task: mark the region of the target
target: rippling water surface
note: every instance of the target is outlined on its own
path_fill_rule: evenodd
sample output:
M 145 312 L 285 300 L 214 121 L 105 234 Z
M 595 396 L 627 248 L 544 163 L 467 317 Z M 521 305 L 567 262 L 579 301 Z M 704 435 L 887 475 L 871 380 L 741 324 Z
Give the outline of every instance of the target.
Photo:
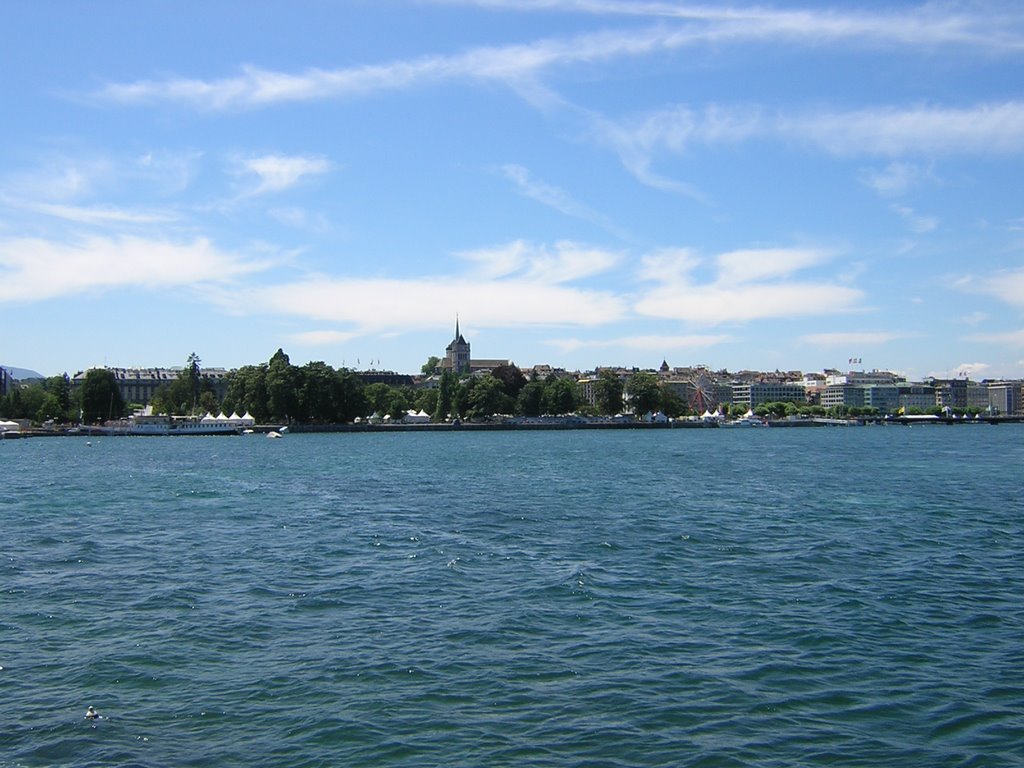
M 288 437 L 37 439 L 0 442 L 0 766 L 573 766 L 1020 765 L 1024 754 L 1024 426 L 849 429 L 292 435 Z M 83 719 L 88 704 L 105 716 L 98 722 Z

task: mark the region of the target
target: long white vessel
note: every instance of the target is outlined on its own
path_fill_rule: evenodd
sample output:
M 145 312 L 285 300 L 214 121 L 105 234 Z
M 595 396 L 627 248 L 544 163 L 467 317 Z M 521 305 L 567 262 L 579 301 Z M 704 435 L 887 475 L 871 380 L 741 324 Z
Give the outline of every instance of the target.
M 129 418 L 125 433 L 129 435 L 151 435 L 155 436 L 176 435 L 235 435 L 240 434 L 239 426 L 222 421 L 202 419 L 195 417 L 182 417 L 162 415 L 140 415 Z

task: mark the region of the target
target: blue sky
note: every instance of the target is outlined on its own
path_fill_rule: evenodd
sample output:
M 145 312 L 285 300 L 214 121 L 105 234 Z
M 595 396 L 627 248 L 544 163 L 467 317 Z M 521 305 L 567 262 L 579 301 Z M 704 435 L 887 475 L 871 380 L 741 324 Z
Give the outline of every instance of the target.
M 416 2 L 296 2 L 9 3 L 0 11 L 3 118 L 0 122 L 0 362 L 53 374 L 97 365 L 180 365 L 195 350 L 205 365 L 231 367 L 266 360 L 281 346 L 294 361 L 413 371 L 450 341 L 457 313 L 475 355 L 575 368 L 704 364 L 732 369 L 847 369 L 849 359 L 911 375 L 1024 376 L 1024 6 L 1016 2 L 703 3 L 611 0 L 423 0 Z

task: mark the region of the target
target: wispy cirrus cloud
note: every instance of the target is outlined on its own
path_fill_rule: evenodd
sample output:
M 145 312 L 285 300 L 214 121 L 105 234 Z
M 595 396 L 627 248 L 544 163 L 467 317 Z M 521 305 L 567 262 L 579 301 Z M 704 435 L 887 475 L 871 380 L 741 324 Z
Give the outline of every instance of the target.
M 37 213 L 75 223 L 95 225 L 120 224 L 154 224 L 171 222 L 178 219 L 178 214 L 169 210 L 140 210 L 109 205 L 81 206 L 66 204 L 24 201 L 17 200 L 4 196 L 0 196 L 0 202 L 10 207 L 30 212 Z
M 176 102 L 207 110 L 258 108 L 284 103 L 359 96 L 363 94 L 451 80 L 496 81 L 513 85 L 536 80 L 553 68 L 579 64 L 593 65 L 623 57 L 638 57 L 706 44 L 718 46 L 749 43 L 819 46 L 824 42 L 880 47 L 920 48 L 931 53 L 937 46 L 970 46 L 995 54 L 1024 50 L 1024 17 L 1018 12 L 949 11 L 939 6 L 924 5 L 898 12 L 876 13 L 805 9 L 793 11 L 761 7 L 745 8 L 647 2 L 605 2 L 519 3 L 486 3 L 487 6 L 539 11 L 547 9 L 613 16 L 651 17 L 659 22 L 656 26 L 602 31 L 504 46 L 483 46 L 453 55 L 431 55 L 385 63 L 333 69 L 313 68 L 294 74 L 245 65 L 237 75 L 209 80 L 177 77 L 106 84 L 94 96 L 99 99 L 124 103 Z
M 613 17 L 618 16 L 664 19 L 703 25 L 709 38 L 747 37 L 752 39 L 856 41 L 874 45 L 889 43 L 929 46 L 952 44 L 1013 51 L 1024 47 L 1020 31 L 1022 18 L 1015 5 L 980 6 L 973 10 L 927 3 L 896 10 L 877 12 L 806 8 L 790 10 L 765 6 L 742 7 L 738 6 L 637 0 L 432 0 L 435 4 L 471 6 L 522 12 L 548 11 Z
M 661 156 L 682 156 L 708 147 L 739 144 L 754 140 L 772 140 L 793 143 L 831 155 L 877 157 L 931 157 L 941 155 L 1015 155 L 1024 153 L 1024 101 L 1009 101 L 956 108 L 933 106 L 892 107 L 888 106 L 844 111 L 822 109 L 784 112 L 754 105 L 710 105 L 700 108 L 678 105 L 613 120 L 597 115 L 587 115 L 594 140 L 615 152 L 626 170 L 644 185 L 708 202 L 705 195 L 694 185 L 683 180 L 669 178 L 655 169 Z M 929 175 L 917 165 L 894 161 L 884 171 L 861 173 L 861 181 L 885 196 L 896 196 Z
M 667 251 L 645 257 L 641 277 L 656 285 L 641 294 L 634 309 L 641 315 L 708 325 L 746 322 L 757 319 L 846 313 L 859 310 L 864 292 L 854 288 L 825 280 L 795 279 L 794 273 L 823 264 L 832 257 L 825 249 L 768 249 L 750 249 L 721 254 L 710 262 L 715 276 L 709 280 L 698 280 L 693 273 L 705 262 L 689 250 Z
M 1009 101 L 1001 103 L 983 103 L 961 109 L 931 106 L 883 107 L 845 111 L 824 110 L 784 113 L 750 106 L 734 107 L 712 105 L 699 110 L 680 105 L 621 120 L 596 125 L 598 133 L 625 156 L 648 158 L 660 150 L 677 154 L 696 146 L 737 143 L 758 137 L 804 142 L 832 154 L 874 156 L 948 154 L 991 154 L 1024 152 L 1024 101 Z M 888 192 L 901 191 L 922 174 L 908 164 L 891 164 L 885 173 L 867 175 L 867 182 L 874 188 Z
M 525 167 L 517 164 L 505 164 L 500 169 L 503 176 L 514 184 L 517 191 L 522 195 L 568 216 L 590 222 L 624 240 L 629 236 L 607 217 L 576 200 L 564 190 L 535 178 Z

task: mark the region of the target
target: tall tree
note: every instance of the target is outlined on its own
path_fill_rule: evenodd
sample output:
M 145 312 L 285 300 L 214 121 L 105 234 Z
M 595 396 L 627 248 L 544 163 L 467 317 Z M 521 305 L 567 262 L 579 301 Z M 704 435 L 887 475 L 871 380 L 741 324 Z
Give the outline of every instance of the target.
M 308 363 L 300 368 L 301 387 L 298 396 L 298 411 L 296 415 L 300 420 L 315 423 L 331 423 L 337 421 L 336 389 L 338 381 L 332 368 L 322 361 Z
M 572 413 L 577 407 L 579 400 L 576 382 L 572 378 L 564 377 L 553 377 L 546 380 L 541 404 L 543 413 L 561 415 Z
M 623 393 L 624 389 L 622 381 L 614 371 L 608 369 L 600 370 L 597 382 L 595 382 L 596 408 L 599 414 L 614 415 L 620 413 L 623 407 Z
M 440 362 L 440 358 L 432 355 L 427 360 L 421 367 L 421 373 L 426 376 L 434 374 Z
M 81 405 L 83 422 L 91 424 L 96 423 L 123 415 L 123 403 L 115 377 L 111 371 L 103 369 L 92 369 L 87 372 L 81 388 Z
M 656 376 L 646 372 L 636 372 L 629 377 L 626 387 L 629 397 L 629 403 L 634 413 L 639 416 L 656 411 L 661 405 L 661 396 L 660 385 Z
M 194 351 L 187 357 L 186 367 L 184 373 L 188 386 L 189 393 L 191 394 L 191 403 L 189 406 L 189 411 L 194 411 L 199 399 L 201 388 L 201 372 L 200 365 L 201 361 L 198 355 Z
M 444 370 L 441 375 L 438 389 L 436 406 L 432 414 L 432 421 L 437 422 L 442 422 L 446 420 L 452 412 L 454 399 L 454 388 L 456 383 L 454 374 L 448 370 Z
M 240 414 L 247 412 L 255 418 L 258 423 L 264 423 L 268 421 L 267 389 L 266 384 L 267 368 L 266 364 L 244 366 L 229 374 L 227 391 L 223 404 L 226 410 L 236 411 Z
M 523 387 L 518 396 L 516 402 L 516 412 L 521 415 L 528 416 L 539 416 L 542 412 L 542 406 L 545 389 L 544 382 L 537 380 L 529 382 Z
M 266 377 L 267 407 L 271 418 L 280 421 L 287 421 L 297 415 L 297 378 L 296 370 L 291 364 L 288 356 L 280 347 L 271 358 L 268 364 Z

